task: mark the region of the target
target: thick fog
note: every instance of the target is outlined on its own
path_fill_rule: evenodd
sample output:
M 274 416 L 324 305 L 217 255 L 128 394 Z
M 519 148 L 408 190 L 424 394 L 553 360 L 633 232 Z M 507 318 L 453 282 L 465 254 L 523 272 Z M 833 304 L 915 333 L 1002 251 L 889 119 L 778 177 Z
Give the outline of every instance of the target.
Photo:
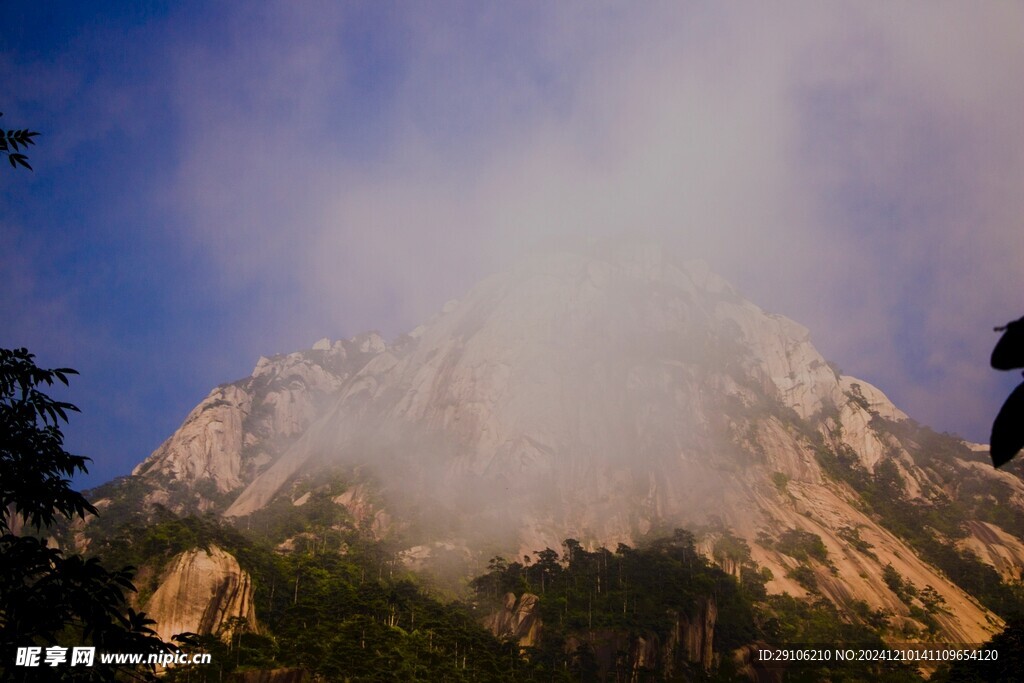
M 0 60 L 13 99 L 3 120 L 44 129 L 35 174 L 10 192 L 0 265 L 11 296 L 0 304 L 12 343 L 40 349 L 49 363 L 85 369 L 78 398 L 95 429 L 72 433 L 72 447 L 127 469 L 158 444 L 211 385 L 240 376 L 255 358 L 377 328 L 390 338 L 412 329 L 487 275 L 548 244 L 576 245 L 608 237 L 655 240 L 682 259 L 702 258 L 756 303 L 806 324 L 826 358 L 882 387 L 913 418 L 982 441 L 1009 382 L 986 368 L 995 325 L 1020 316 L 1024 236 L 1024 78 L 1023 7 L 1012 3 L 677 3 L 355 4 L 278 2 L 249 6 L 195 7 L 89 23 L 62 16 L 51 46 L 30 34 L 54 23 L 47 18 L 21 21 L 25 48 Z
M 942 3 L 865 6 L 861 3 L 790 3 L 778 6 L 613 3 L 457 10 L 445 13 L 402 7 L 369 42 L 382 61 L 373 92 L 361 92 L 370 66 L 338 41 L 348 13 L 320 8 L 302 18 L 285 9 L 261 19 L 230 17 L 222 45 L 185 51 L 178 61 L 180 113 L 199 134 L 185 149 L 177 194 L 193 211 L 194 238 L 216 252 L 227 276 L 243 287 L 268 278 L 286 280 L 295 315 L 339 331 L 380 328 L 393 334 L 408 330 L 486 274 L 544 242 L 621 235 L 656 239 L 686 257 L 702 257 L 760 304 L 806 323 L 827 355 L 846 369 L 876 380 L 919 420 L 980 438 L 1000 395 L 984 365 L 992 325 L 1020 315 L 1024 138 L 1020 123 L 1024 86 L 1015 74 L 1024 57 L 1019 6 Z M 365 97 L 374 103 L 350 132 L 339 139 L 330 132 L 338 112 Z M 273 56 L 253 50 L 257 38 L 274 43 Z M 281 155 L 248 142 L 272 138 Z

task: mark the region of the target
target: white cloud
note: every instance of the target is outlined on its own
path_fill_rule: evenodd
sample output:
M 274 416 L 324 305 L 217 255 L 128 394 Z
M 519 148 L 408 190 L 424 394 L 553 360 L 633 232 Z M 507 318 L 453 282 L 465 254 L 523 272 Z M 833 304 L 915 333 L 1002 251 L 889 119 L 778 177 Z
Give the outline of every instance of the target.
M 185 49 L 173 67 L 188 137 L 176 193 L 192 213 L 197 240 L 218 258 L 228 288 L 270 283 L 296 300 L 294 316 L 330 322 L 336 335 L 376 326 L 391 334 L 408 328 L 513 256 L 547 239 L 641 233 L 660 239 L 685 256 L 703 256 L 763 306 L 801 320 L 840 365 L 880 385 L 917 417 L 940 428 L 978 431 L 993 383 L 976 358 L 991 343 L 988 326 L 1020 314 L 1024 157 L 1024 85 L 1016 75 L 1024 48 L 1013 32 L 1024 20 L 1018 5 L 801 3 L 777 6 L 559 5 L 510 10 L 495 6 L 438 13 L 406 8 L 368 20 L 323 5 L 298 17 L 285 10 L 229 18 L 216 41 Z M 980 408 L 969 411 L 937 397 L 938 386 Z

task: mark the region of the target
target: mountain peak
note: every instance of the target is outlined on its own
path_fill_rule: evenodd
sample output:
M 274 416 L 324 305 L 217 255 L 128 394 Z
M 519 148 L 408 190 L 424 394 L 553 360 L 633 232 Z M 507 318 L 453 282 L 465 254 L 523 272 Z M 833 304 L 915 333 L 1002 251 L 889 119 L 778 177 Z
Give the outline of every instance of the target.
M 391 346 L 373 332 L 336 342 L 321 340 L 307 351 L 261 359 L 251 377 L 217 388 L 134 474 L 152 487 L 146 499 L 175 509 L 218 509 L 229 518 L 245 518 L 281 498 L 306 501 L 293 493 L 325 481 L 349 481 L 347 493 L 332 497 L 377 533 L 399 533 L 420 558 L 432 548 L 509 548 L 521 554 L 575 537 L 588 547 L 631 542 L 675 525 L 732 532 L 749 543 L 751 561 L 771 572 L 770 591 L 823 596 L 850 611 L 859 603 L 895 614 L 910 614 L 904 595 L 891 586 L 893 571 L 918 588 L 931 587 L 952 609 L 936 621 L 950 639 L 967 642 L 983 641 L 999 622 L 921 553 L 935 546 L 899 533 L 906 521 L 887 523 L 886 514 L 928 519 L 926 512 L 954 496 L 964 473 L 990 478 L 992 486 L 1008 487 L 1007 505 L 1024 500 L 1024 486 L 1014 477 L 998 480 L 974 468 L 979 456 L 962 443 L 918 428 L 873 385 L 841 374 L 814 349 L 807 328 L 783 316 L 765 313 L 699 261 L 676 264 L 655 246 L 597 244 L 580 251 L 538 253 L 483 281 Z M 932 542 L 986 550 L 976 556 L 1005 575 L 1020 549 L 974 493 L 957 503 L 968 512 Z

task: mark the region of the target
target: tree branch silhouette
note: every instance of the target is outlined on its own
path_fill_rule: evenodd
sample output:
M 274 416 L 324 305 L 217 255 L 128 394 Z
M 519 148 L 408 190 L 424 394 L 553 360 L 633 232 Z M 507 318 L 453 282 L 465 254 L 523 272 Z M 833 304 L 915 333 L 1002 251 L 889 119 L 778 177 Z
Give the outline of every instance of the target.
M 1024 383 L 1021 383 L 1009 396 L 994 420 L 990 442 L 990 452 L 994 467 L 999 468 L 1014 458 L 1024 446 Z M 1024 317 L 993 330 L 1003 332 L 993 351 L 990 363 L 993 368 L 1002 371 L 1024 368 Z
M 0 153 L 8 154 L 8 159 L 12 167 L 16 168 L 20 165 L 32 171 L 25 154 L 21 153 L 22 149 L 35 144 L 33 138 L 40 134 L 26 129 L 10 129 L 5 131 L 0 128 Z M 0 112 L 0 118 L 4 114 Z
M 55 400 L 39 389 L 59 383 L 68 384 L 68 377 L 78 373 L 68 368 L 42 369 L 26 349 L 0 349 L 0 654 L 0 679 L 28 681 L 81 680 L 81 671 L 73 668 L 11 668 L 16 648 L 90 645 L 109 652 L 161 653 L 169 648 L 150 627 L 154 622 L 130 607 L 126 594 L 136 590 L 131 581 L 135 569 L 107 570 L 96 557 L 87 559 L 52 546 L 48 539 L 40 538 L 57 522 L 96 514 L 96 508 L 71 487 L 70 477 L 86 470 L 87 458 L 66 452 L 61 425 L 77 408 L 72 404 Z M 153 667 L 132 669 L 98 664 L 88 670 L 89 680 L 114 681 L 130 674 L 155 681 Z

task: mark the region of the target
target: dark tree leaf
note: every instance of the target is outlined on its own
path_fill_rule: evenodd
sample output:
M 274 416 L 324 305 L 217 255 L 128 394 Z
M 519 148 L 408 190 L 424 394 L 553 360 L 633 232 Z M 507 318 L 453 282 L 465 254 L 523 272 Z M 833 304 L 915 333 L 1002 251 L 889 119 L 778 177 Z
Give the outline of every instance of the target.
M 38 132 L 32 131 L 25 129 L 18 130 L 12 129 L 6 130 L 0 129 L 0 153 L 4 153 L 8 154 L 8 160 L 12 167 L 16 167 L 20 165 L 31 170 L 31 166 L 28 162 L 25 154 L 20 153 L 21 148 L 36 144 L 32 137 L 39 136 Z
M 999 370 L 1009 370 L 1019 368 L 1024 368 L 1024 317 L 1008 324 L 1001 328 L 996 328 L 997 331 L 1005 330 L 992 353 L 991 362 L 992 367 Z
M 130 568 L 110 572 L 96 557 L 86 560 L 77 555 L 68 555 L 33 535 L 17 536 L 10 533 L 12 519 L 18 517 L 41 533 L 59 519 L 96 515 L 96 508 L 71 487 L 70 476 L 86 470 L 87 458 L 64 451 L 61 425 L 75 406 L 49 397 L 38 388 L 59 381 L 66 384 L 70 369 L 49 370 L 36 366 L 33 354 L 24 349 L 0 349 L 0 653 L 9 653 L 0 658 L 0 680 L 39 681 L 74 680 L 105 681 L 156 680 L 154 666 L 132 667 L 99 664 L 83 673 L 74 669 L 12 671 L 9 655 L 19 645 L 52 645 L 69 640 L 90 645 L 106 651 L 154 653 L 167 652 L 168 644 L 162 642 L 150 627 L 153 622 L 130 608 L 126 594 L 135 591 Z
M 993 465 L 997 468 L 1010 461 L 1024 446 L 1024 383 L 1021 383 L 1011 394 L 995 419 L 990 440 L 990 449 Z

